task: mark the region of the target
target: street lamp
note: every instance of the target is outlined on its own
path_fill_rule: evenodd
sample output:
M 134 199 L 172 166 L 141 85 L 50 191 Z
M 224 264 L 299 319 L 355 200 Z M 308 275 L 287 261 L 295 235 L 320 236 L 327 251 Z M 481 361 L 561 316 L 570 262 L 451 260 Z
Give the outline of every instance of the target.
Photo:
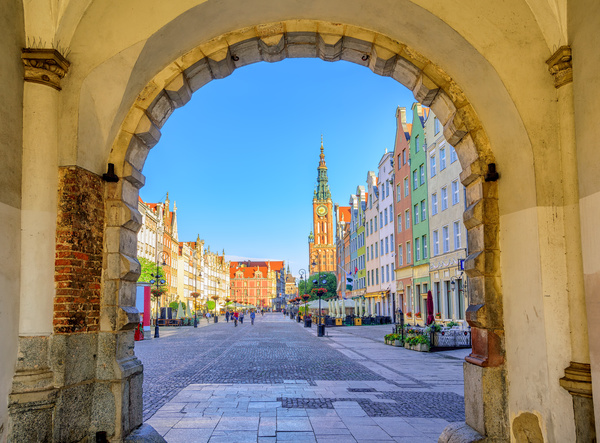
M 322 317 L 321 304 L 321 300 L 323 293 L 322 291 L 317 291 L 317 295 L 319 299 L 319 323 L 317 327 L 317 337 L 323 337 L 324 333 L 325 325 L 323 324 Z M 313 280 L 313 284 L 318 284 L 321 279 L 321 272 L 319 266 L 318 275 L 318 280 Z M 315 254 L 310 258 L 313 258 L 312 264 L 313 268 L 316 268 L 317 264 L 314 258 Z M 324 284 L 328 281 L 325 279 L 323 279 L 322 284 Z
M 156 274 L 150 274 L 153 279 L 149 281 L 152 284 L 156 284 L 155 294 L 157 301 L 157 313 L 155 323 L 155 334 L 154 338 L 159 338 L 159 327 L 158 322 L 160 315 L 160 300 L 162 293 L 161 288 L 166 282 L 166 280 L 162 279 L 160 272 L 159 262 L 162 261 L 162 266 L 166 266 L 167 264 L 165 259 L 170 255 L 166 251 L 162 251 L 156 255 Z

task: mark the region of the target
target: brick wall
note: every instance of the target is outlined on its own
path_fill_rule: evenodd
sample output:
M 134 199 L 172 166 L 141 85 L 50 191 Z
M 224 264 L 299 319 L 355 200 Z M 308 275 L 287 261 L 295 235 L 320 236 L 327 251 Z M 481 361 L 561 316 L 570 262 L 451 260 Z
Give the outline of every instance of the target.
M 55 267 L 55 282 L 56 292 L 54 304 L 54 317 L 53 321 L 55 333 L 95 332 L 99 330 L 104 214 L 104 183 L 100 177 L 78 167 L 64 167 L 59 169 L 59 185 Z

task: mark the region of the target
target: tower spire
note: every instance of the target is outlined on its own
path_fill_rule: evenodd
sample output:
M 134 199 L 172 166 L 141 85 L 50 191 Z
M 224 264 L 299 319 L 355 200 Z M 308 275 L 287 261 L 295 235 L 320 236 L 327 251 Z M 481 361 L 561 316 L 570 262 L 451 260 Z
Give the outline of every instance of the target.
M 331 195 L 328 184 L 327 169 L 324 152 L 323 142 L 321 139 L 320 155 L 320 159 L 318 168 L 317 185 L 315 192 L 315 199 L 320 200 L 326 200 L 331 199 Z

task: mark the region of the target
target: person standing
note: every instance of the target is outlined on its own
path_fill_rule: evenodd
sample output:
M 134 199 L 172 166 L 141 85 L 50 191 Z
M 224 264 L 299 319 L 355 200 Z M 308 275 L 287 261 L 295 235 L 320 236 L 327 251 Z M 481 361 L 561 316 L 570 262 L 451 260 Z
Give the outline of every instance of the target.
M 251 325 L 254 325 L 254 322 L 256 314 L 255 311 L 252 311 L 250 314 L 251 321 Z
M 226 316 L 226 322 L 229 322 L 230 313 L 227 309 L 225 316 Z
M 239 318 L 240 320 L 240 324 L 243 324 L 244 314 L 243 310 L 240 314 Z
M 238 321 L 239 315 L 237 311 L 233 313 L 234 323 L 236 328 L 238 325 Z

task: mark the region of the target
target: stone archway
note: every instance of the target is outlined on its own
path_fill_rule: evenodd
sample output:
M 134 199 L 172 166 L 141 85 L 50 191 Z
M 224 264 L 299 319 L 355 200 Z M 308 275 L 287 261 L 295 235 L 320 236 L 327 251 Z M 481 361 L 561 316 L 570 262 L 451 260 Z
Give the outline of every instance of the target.
M 376 74 L 392 77 L 413 91 L 416 100 L 430 107 L 443 124 L 445 138 L 455 147 L 463 169 L 461 179 L 467 190 L 467 209 L 463 218 L 468 231 L 470 251 L 466 264 L 467 273 L 470 278 L 468 320 L 473 329 L 473 350 L 465 366 L 465 394 L 467 423 L 483 435 L 502 440 L 508 437 L 507 390 L 504 351 L 504 334 L 498 240 L 499 224 L 497 186 L 494 181 L 486 182 L 485 175 L 494 158 L 488 139 L 476 113 L 459 86 L 440 68 L 412 49 L 383 35 L 358 27 L 320 21 L 294 20 L 259 25 L 229 32 L 204 43 L 173 61 L 146 85 L 127 114 L 112 149 L 109 162 L 114 165 L 116 174 L 121 180 L 106 186 L 103 288 L 100 305 L 101 318 L 106 320 L 99 335 L 105 337 L 104 360 L 113 362 L 120 370 L 106 375 L 105 383 L 119 385 L 121 395 L 114 396 L 115 424 L 114 431 L 126 433 L 141 423 L 141 366 L 133 354 L 133 328 L 137 323 L 137 315 L 132 306 L 134 287 L 139 271 L 136 255 L 137 232 L 140 226 L 140 215 L 137 211 L 138 191 L 144 185 L 143 166 L 150 149 L 160 140 L 160 129 L 175 109 L 188 103 L 192 93 L 210 81 L 228 76 L 238 67 L 261 61 L 276 62 L 288 57 L 318 57 L 326 61 L 346 60 L 368 67 Z

